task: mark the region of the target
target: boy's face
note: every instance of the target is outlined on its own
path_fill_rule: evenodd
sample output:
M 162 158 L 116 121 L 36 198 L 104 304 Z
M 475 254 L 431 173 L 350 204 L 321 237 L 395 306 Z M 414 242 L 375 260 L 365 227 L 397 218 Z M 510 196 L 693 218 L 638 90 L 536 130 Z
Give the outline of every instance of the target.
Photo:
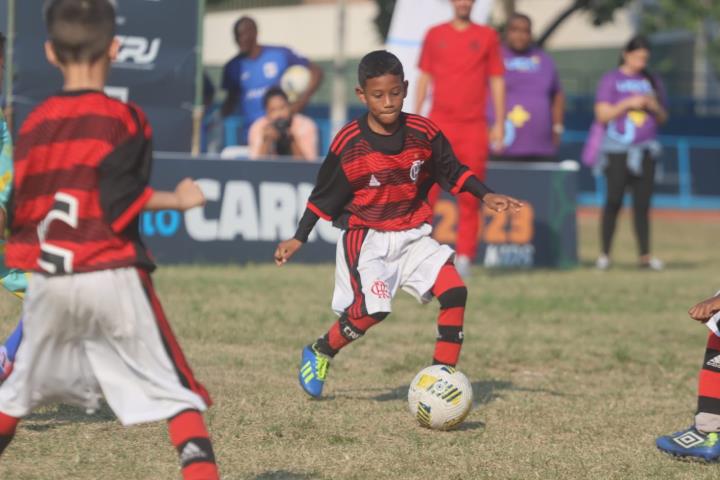
M 371 115 L 381 124 L 386 126 L 390 126 L 397 122 L 402 110 L 403 102 L 407 92 L 408 82 L 403 80 L 399 75 L 386 74 L 378 77 L 367 79 L 364 86 L 356 88 L 356 93 L 358 97 L 367 107 Z

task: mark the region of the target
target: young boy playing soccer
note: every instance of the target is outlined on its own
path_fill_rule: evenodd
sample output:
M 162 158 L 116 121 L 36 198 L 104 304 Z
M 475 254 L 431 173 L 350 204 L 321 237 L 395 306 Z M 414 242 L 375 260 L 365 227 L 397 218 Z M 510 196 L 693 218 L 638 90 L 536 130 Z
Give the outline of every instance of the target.
M 656 442 L 657 447 L 662 451 L 676 456 L 714 461 L 720 460 L 720 337 L 711 331 L 708 340 L 703 365 L 699 375 L 698 398 L 698 405 L 694 425 L 687 429 L 670 435 L 659 437 Z M 697 304 L 689 310 L 689 314 L 695 321 L 706 322 L 715 314 L 720 311 L 720 291 L 718 294 Z
M 341 349 L 381 321 L 391 312 L 391 301 L 400 287 L 424 303 L 437 296 L 439 302 L 438 334 L 433 363 L 453 366 L 457 363 L 463 338 L 463 320 L 467 291 L 453 264 L 454 250 L 431 239 L 433 212 L 427 201 L 427 193 L 435 183 L 455 195 L 461 192 L 473 193 L 493 210 L 520 209 L 521 203 L 510 197 L 493 193 L 466 167 L 459 163 L 445 137 L 432 122 L 420 116 L 403 113 L 402 108 L 408 85 L 399 59 L 387 51 L 374 51 L 365 56 L 359 64 L 357 95 L 367 107 L 369 113 L 344 127 L 336 136 L 318 175 L 318 179 L 294 238 L 280 243 L 275 253 L 276 264 L 283 265 L 301 248 L 319 218 L 330 220 L 344 231 L 337 245 L 336 282 L 332 308 L 340 318 L 325 335 L 303 349 L 299 378 L 302 388 L 313 397 L 321 396 L 330 360 Z
M 49 61 L 60 69 L 64 77 L 63 91 L 40 104 L 22 125 L 15 150 L 10 236 L 6 260 L 9 267 L 33 271 L 23 309 L 24 336 L 12 374 L 0 388 L 0 453 L 11 442 L 20 419 L 47 402 L 63 402 L 95 410 L 102 395 L 123 425 L 168 419 L 170 440 L 178 450 L 184 480 L 213 480 L 219 478 L 210 439 L 201 414 L 211 402 L 208 393 L 193 375 L 163 313 L 149 277 L 154 266 L 140 238 L 137 219 L 141 209 L 187 209 L 204 204 L 203 195 L 195 183 L 185 178 L 173 192 L 154 192 L 148 185 L 152 160 L 151 129 L 141 109 L 107 97 L 103 92 L 110 65 L 120 46 L 115 37 L 115 12 L 110 0 L 50 0 L 45 11 L 49 40 L 44 47 Z

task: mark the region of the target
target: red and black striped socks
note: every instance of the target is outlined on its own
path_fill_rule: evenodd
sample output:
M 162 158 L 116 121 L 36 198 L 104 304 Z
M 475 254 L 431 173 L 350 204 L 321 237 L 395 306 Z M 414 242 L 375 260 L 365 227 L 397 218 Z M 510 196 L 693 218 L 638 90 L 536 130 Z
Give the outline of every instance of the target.
M 168 421 L 168 426 L 170 441 L 177 450 L 180 460 L 184 480 L 219 480 L 219 475 L 215 460 L 212 444 L 201 414 L 196 410 L 185 410 Z
M 334 323 L 326 334 L 315 342 L 315 346 L 320 353 L 332 357 L 340 350 L 353 341 L 358 339 L 364 335 L 367 330 L 381 321 L 387 316 L 387 313 L 379 313 L 358 318 L 349 318 L 347 314 L 343 314 L 338 321 Z
M 432 290 L 433 295 L 437 297 L 440 304 L 440 310 L 437 323 L 438 335 L 433 359 L 433 363 L 455 366 L 458 361 L 463 340 L 463 332 L 464 314 L 467 297 L 467 290 L 464 283 L 453 264 L 445 264 L 439 272 L 435 285 Z
M 19 422 L 19 418 L 12 417 L 0 412 L 0 455 L 2 453 L 12 440 L 15 434 L 16 429 Z
M 708 340 L 702 368 L 699 376 L 698 399 L 698 414 L 703 413 L 720 416 L 720 338 L 710 332 Z

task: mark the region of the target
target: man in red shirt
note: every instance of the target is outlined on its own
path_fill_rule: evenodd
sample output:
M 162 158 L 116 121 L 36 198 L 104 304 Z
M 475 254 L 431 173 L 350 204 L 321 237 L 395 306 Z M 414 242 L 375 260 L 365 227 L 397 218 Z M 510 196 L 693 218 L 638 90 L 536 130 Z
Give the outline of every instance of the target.
M 470 22 L 470 14 L 475 0 L 451 0 L 454 10 L 454 17 L 452 21 L 431 28 L 426 35 L 420 56 L 419 67 L 421 73 L 418 82 L 415 111 L 419 113 L 427 95 L 429 84 L 433 85 L 433 99 L 430 117 L 446 135 L 458 159 L 472 170 L 481 180 L 485 179 L 489 140 L 495 150 L 501 149 L 504 133 L 503 121 L 496 121 L 488 131 L 486 111 L 487 85 L 489 85 L 494 108 L 499 113 L 496 118 L 505 119 L 505 100 L 504 67 L 497 33 L 491 28 Z M 461 275 L 467 276 L 476 253 L 479 224 L 479 200 L 472 195 L 463 193 L 458 196 L 460 214 L 456 245 L 456 266 Z M 436 189 L 429 199 L 436 200 L 440 191 Z

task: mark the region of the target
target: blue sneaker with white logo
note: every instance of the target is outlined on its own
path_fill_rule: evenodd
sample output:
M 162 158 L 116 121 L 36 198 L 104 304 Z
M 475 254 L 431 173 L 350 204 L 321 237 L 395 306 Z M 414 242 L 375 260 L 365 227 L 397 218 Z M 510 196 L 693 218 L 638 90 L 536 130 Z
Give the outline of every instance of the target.
M 299 374 L 299 382 L 304 391 L 311 396 L 317 398 L 321 396 L 331 358 L 317 351 L 314 345 L 307 345 L 302 352 L 302 357 Z
M 702 459 L 708 462 L 714 462 L 720 460 L 720 436 L 716 433 L 703 433 L 699 431 L 693 426 L 685 430 L 657 438 L 656 442 L 657 448 L 668 454 L 680 457 L 691 457 L 697 459 Z

